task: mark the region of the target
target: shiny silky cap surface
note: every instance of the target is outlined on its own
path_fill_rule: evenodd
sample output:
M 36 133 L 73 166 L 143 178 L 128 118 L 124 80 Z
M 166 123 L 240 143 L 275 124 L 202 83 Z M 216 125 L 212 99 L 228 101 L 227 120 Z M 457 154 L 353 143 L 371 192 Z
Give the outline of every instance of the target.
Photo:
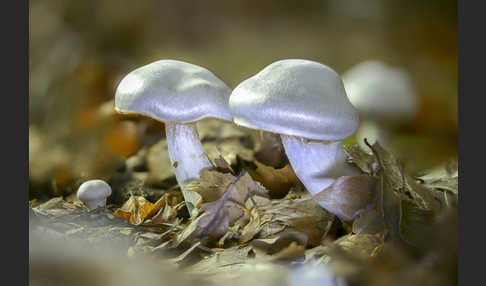
M 115 109 L 121 113 L 138 113 L 164 122 L 187 123 L 194 122 L 208 117 L 231 121 L 232 117 L 228 107 L 228 99 L 231 91 L 223 82 L 207 69 L 188 63 L 172 60 L 160 60 L 134 70 L 124 77 L 118 86 L 115 96 Z
M 275 62 L 268 66 L 252 77 L 239 84 L 232 92 L 229 103 L 236 124 L 249 128 L 260 129 L 275 133 L 297 136 L 317 140 L 342 140 L 355 132 L 359 124 L 359 119 L 357 113 L 347 97 L 342 81 L 337 73 L 329 67 L 313 61 L 294 59 L 288 59 Z

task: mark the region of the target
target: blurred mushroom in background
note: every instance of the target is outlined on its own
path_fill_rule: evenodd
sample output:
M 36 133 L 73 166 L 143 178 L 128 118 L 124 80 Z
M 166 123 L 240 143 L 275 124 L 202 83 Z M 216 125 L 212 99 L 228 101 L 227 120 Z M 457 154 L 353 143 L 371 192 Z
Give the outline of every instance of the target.
M 416 115 L 418 111 L 418 101 L 417 94 L 413 86 L 409 75 L 404 69 L 392 67 L 380 61 L 374 60 L 369 60 L 360 63 L 351 68 L 343 74 L 343 80 L 349 99 L 358 111 L 361 117 L 361 125 L 356 134 L 356 138 L 359 144 L 365 148 L 364 137 L 371 144 L 377 141 L 384 146 L 389 146 L 391 141 L 391 134 L 394 128 L 410 122 Z

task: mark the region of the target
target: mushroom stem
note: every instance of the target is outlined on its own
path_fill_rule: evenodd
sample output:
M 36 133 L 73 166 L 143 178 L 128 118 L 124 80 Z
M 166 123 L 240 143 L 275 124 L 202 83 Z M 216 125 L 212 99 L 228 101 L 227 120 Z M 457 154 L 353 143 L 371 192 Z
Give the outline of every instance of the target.
M 99 207 L 105 207 L 107 199 L 105 198 L 106 199 L 96 200 L 91 200 L 84 202 L 86 206 L 90 209 L 95 209 Z
M 378 141 L 381 145 L 386 147 L 390 146 L 391 138 L 391 134 L 389 131 L 390 127 L 383 124 L 372 122 L 374 121 L 364 120 L 359 128 L 356 133 L 356 139 L 360 147 L 365 150 L 369 150 L 368 146 L 364 142 L 365 137 L 369 143 L 372 144 Z
M 192 123 L 182 124 L 170 122 L 166 122 L 165 125 L 166 137 L 168 145 L 169 158 L 174 167 L 175 175 L 183 194 L 188 210 L 192 217 L 197 214 L 197 210 L 196 206 L 201 198 L 197 192 L 185 190 L 184 186 L 191 181 L 200 179 L 200 172 L 205 169 L 209 169 L 213 167 L 204 151 L 197 132 L 196 123 Z
M 355 175 L 359 173 L 355 168 L 346 163 L 341 141 L 312 141 L 299 137 L 284 135 L 282 133 L 281 137 L 284 148 L 291 165 L 297 176 L 307 189 L 313 196 L 330 186 L 338 177 L 348 175 Z

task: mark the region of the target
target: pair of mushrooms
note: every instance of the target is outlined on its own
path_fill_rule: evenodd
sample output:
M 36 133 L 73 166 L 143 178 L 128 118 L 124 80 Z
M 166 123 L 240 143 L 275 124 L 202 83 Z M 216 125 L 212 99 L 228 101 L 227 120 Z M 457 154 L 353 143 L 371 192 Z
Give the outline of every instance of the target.
M 296 59 L 289 59 L 275 62 L 241 83 L 232 91 L 226 84 L 205 68 L 184 62 L 172 60 L 161 60 L 136 69 L 123 78 L 117 88 L 115 98 L 115 110 L 123 114 L 140 114 L 165 123 L 166 135 L 170 160 L 173 164 L 177 180 L 192 216 L 197 215 L 197 204 L 201 197 L 195 192 L 187 190 L 183 187 L 191 181 L 200 179 L 201 170 L 214 168 L 204 152 L 196 128 L 196 121 L 206 118 L 214 118 L 235 123 L 241 126 L 280 134 L 288 159 L 298 177 L 312 195 L 319 193 L 328 187 L 340 176 L 357 174 L 356 170 L 347 165 L 340 141 L 354 133 L 359 125 L 359 116 L 348 99 L 341 79 L 337 73 L 329 67 L 313 61 Z M 339 212 L 329 202 L 319 202 L 323 207 L 339 216 Z

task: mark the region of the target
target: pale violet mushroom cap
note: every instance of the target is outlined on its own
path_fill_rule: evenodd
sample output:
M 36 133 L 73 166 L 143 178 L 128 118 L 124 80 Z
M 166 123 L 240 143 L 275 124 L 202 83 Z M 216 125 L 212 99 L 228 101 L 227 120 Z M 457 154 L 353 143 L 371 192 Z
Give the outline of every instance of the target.
M 348 99 L 342 81 L 336 72 L 323 64 L 307 60 L 295 59 L 288 59 L 275 62 L 266 67 L 255 75 L 240 83 L 233 91 L 229 100 L 229 105 L 233 115 L 235 123 L 248 128 L 265 130 L 270 132 L 306 138 L 316 140 L 326 140 L 331 141 L 344 139 L 354 133 L 359 125 L 359 118 L 353 106 Z
M 107 197 L 111 196 L 112 190 L 109 184 L 102 180 L 94 179 L 96 180 L 91 180 L 87 181 L 80 185 L 78 189 L 77 194 L 78 199 L 84 203 L 88 208 L 93 209 L 100 206 L 105 206 Z
M 343 81 L 350 101 L 362 115 L 369 119 L 377 121 L 385 121 L 382 123 L 391 123 L 409 120 L 417 113 L 418 107 L 418 100 L 409 75 L 405 70 L 391 67 L 381 61 L 373 60 L 368 60 L 356 65 L 343 74 Z
M 204 118 L 215 118 L 232 122 L 232 116 L 227 106 L 228 99 L 231 91 L 227 85 L 208 70 L 202 67 L 181 61 L 171 60 L 160 60 L 139 68 L 131 72 L 122 79 L 117 88 L 115 96 L 115 109 L 121 113 L 135 113 L 144 115 L 163 122 L 186 123 L 194 122 Z

